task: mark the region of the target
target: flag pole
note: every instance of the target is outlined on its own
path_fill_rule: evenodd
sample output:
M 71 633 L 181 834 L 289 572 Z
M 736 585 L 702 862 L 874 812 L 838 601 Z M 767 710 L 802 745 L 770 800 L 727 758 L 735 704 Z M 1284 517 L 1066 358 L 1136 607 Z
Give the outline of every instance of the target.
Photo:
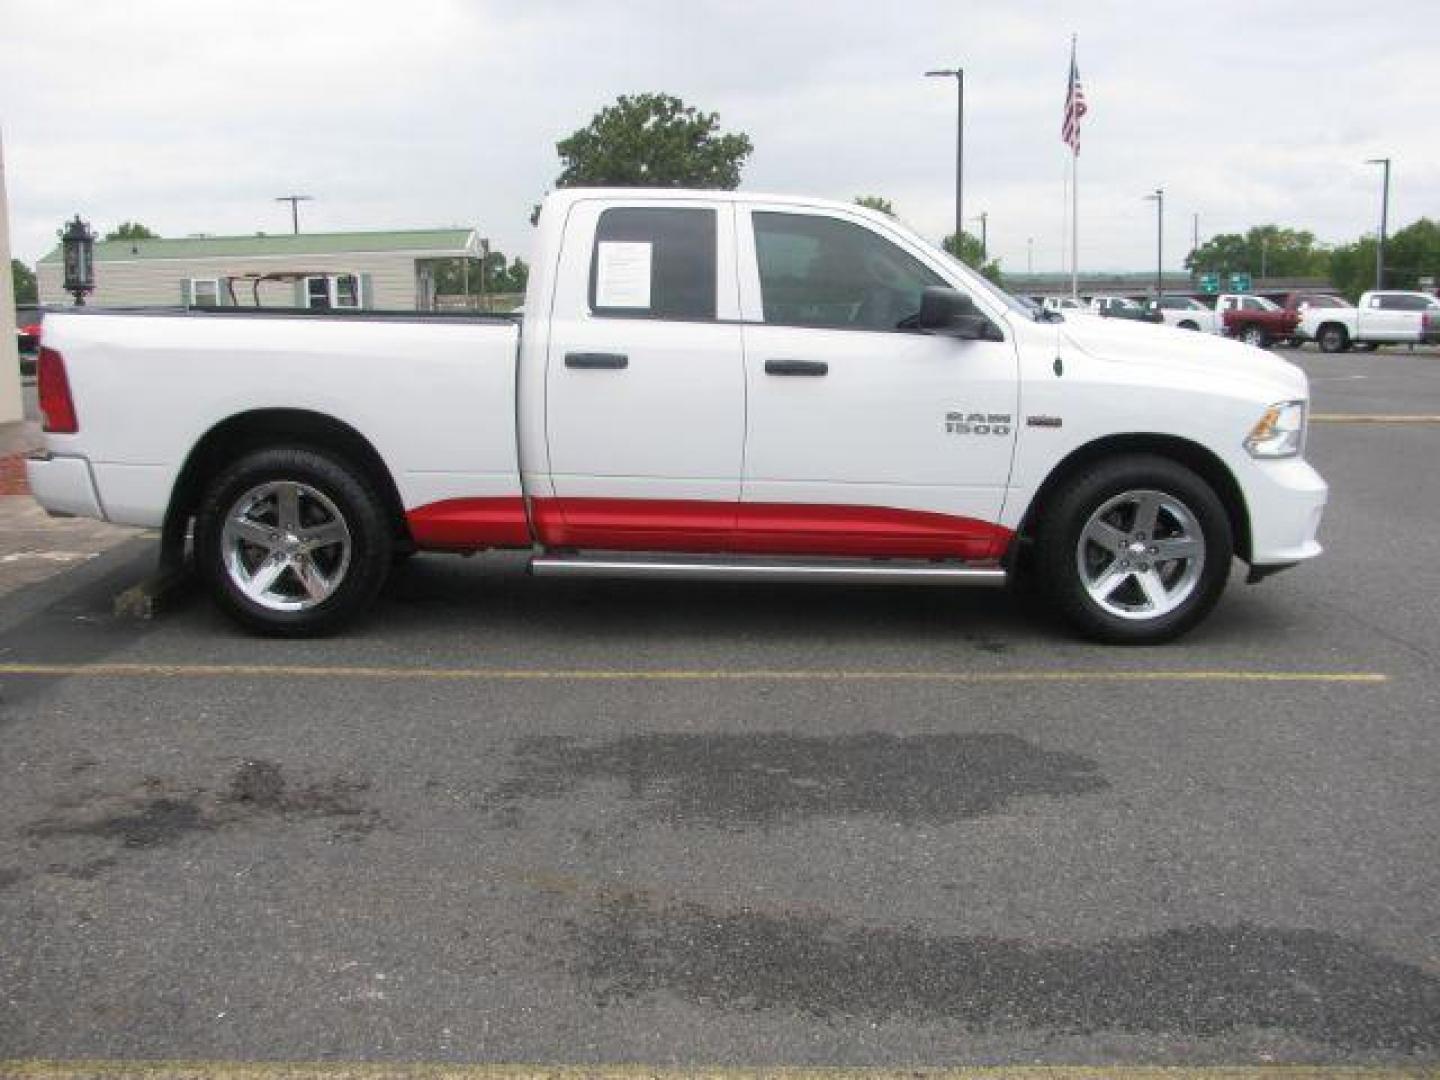
M 1069 174 L 1062 169 L 1062 185 L 1063 189 L 1062 208 L 1062 233 L 1061 237 L 1062 257 L 1060 269 L 1062 274 L 1070 268 L 1070 262 L 1071 258 L 1069 245 L 1070 237 L 1070 192 L 1069 188 L 1070 180 Z
M 1078 137 L 1072 146 L 1071 193 L 1072 202 L 1071 211 L 1071 256 L 1072 298 L 1078 299 Z M 1076 54 L 1078 34 L 1072 33 L 1072 51 L 1071 66 L 1072 76 L 1076 69 Z
M 1072 152 L 1071 184 L 1070 182 L 1072 203 L 1071 212 L 1071 259 L 1072 297 L 1078 298 L 1078 152 Z

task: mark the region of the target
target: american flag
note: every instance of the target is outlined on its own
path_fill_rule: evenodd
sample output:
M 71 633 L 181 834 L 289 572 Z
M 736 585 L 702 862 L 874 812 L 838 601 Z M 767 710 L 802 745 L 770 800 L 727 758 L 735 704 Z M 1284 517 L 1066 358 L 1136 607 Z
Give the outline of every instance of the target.
M 1080 149 L 1080 121 L 1087 111 L 1083 88 L 1079 77 L 1073 44 L 1072 54 L 1062 128 L 1062 139 L 1071 149 L 1077 157 Z

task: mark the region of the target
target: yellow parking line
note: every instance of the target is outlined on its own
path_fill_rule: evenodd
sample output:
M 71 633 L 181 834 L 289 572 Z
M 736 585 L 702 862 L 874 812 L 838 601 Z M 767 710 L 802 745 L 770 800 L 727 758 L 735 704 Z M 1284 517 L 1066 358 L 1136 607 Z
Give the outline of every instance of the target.
M 1117 1066 L 1033 1066 L 956 1068 L 894 1067 L 707 1067 L 622 1065 L 556 1066 L 533 1064 L 463 1065 L 386 1063 L 330 1063 L 82 1060 L 72 1061 L 0 1061 L 0 1078 L 7 1080 L 239 1080 L 505 1080 L 1313 1080 L 1394 1080 L 1438 1076 L 1434 1067 L 1259 1066 L 1179 1067 Z
M 804 669 L 611 669 L 441 668 L 237 664 L 88 663 L 0 663 L 0 676 L 53 676 L 83 678 L 142 678 L 165 679 L 276 677 L 445 682 L 776 682 L 933 682 L 975 684 L 1059 683 L 1275 683 L 1376 684 L 1388 682 L 1387 674 L 1370 671 L 1165 670 L 1001 670 L 977 671 Z
M 1310 417 L 1312 423 L 1363 424 L 1440 424 L 1440 415 L 1428 414 L 1359 414 L 1337 413 L 1316 413 Z

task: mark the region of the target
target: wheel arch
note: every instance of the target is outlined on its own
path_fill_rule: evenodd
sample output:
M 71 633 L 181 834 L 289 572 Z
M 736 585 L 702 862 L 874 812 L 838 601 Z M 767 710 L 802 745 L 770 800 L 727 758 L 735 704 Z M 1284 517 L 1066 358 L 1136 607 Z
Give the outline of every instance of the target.
M 310 410 L 276 408 L 252 410 L 230 416 L 212 427 L 195 443 L 177 476 L 166 511 L 162 534 L 162 561 L 173 564 L 182 559 L 186 534 L 207 484 L 220 469 L 243 454 L 269 446 L 300 445 L 337 454 L 365 474 L 384 501 L 383 512 L 392 525 L 396 546 L 407 550 L 413 547 L 400 496 L 389 469 L 371 442 L 351 426 L 331 416 Z
M 1078 447 L 1055 465 L 1039 487 L 1026 510 L 1017 533 L 1022 543 L 1032 543 L 1045 514 L 1045 507 L 1063 483 L 1080 470 L 1103 459 L 1130 454 L 1151 454 L 1169 459 L 1190 469 L 1202 478 L 1215 492 L 1225 509 L 1231 526 L 1235 553 L 1248 563 L 1251 555 L 1251 534 L 1248 510 L 1241 488 L 1228 466 L 1212 451 L 1198 443 L 1178 436 L 1156 433 L 1126 433 L 1104 436 Z

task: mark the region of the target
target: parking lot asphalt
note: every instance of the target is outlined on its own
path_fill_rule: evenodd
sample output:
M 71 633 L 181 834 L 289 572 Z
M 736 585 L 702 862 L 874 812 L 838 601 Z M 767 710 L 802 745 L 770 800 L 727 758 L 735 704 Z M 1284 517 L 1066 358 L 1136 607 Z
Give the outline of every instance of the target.
M 398 570 L 374 618 L 343 638 L 293 644 L 243 637 L 198 599 L 148 623 L 114 618 L 112 596 L 151 571 L 154 541 L 134 540 L 0 604 L 0 1059 L 138 1059 L 884 1066 L 1068 1063 L 1435 1065 L 1440 1059 L 1440 762 L 1436 668 L 1440 645 L 1440 424 L 1317 423 L 1309 454 L 1333 485 L 1321 561 L 1248 588 L 1236 579 L 1210 622 L 1172 647 L 1121 650 L 1083 644 L 1018 612 L 1004 594 L 941 589 L 546 581 L 523 577 L 513 559 L 417 557 Z M 1305 351 L 1318 413 L 1440 414 L 1440 360 L 1396 353 L 1326 357 Z

